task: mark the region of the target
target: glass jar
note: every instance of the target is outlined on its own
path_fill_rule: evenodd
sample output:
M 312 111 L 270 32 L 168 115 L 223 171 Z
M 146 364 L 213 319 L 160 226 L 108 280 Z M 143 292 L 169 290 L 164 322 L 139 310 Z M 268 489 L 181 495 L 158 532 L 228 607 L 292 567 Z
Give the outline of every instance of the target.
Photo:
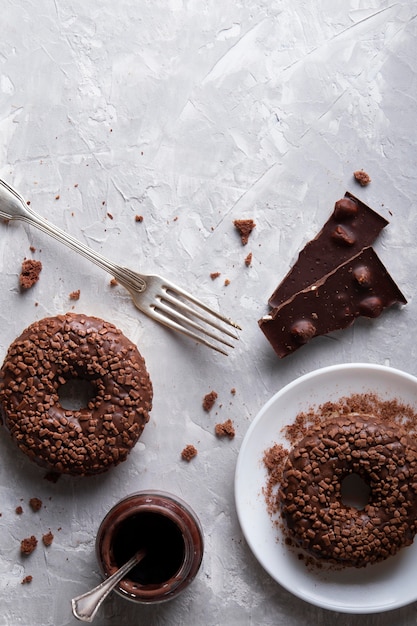
M 120 596 L 139 603 L 158 603 L 174 598 L 190 584 L 199 570 L 203 556 L 204 542 L 201 524 L 192 509 L 178 497 L 161 491 L 145 491 L 135 493 L 119 501 L 107 514 L 100 525 L 96 539 L 96 554 L 103 577 L 108 577 L 140 549 L 145 549 L 145 557 L 122 580 L 115 590 Z

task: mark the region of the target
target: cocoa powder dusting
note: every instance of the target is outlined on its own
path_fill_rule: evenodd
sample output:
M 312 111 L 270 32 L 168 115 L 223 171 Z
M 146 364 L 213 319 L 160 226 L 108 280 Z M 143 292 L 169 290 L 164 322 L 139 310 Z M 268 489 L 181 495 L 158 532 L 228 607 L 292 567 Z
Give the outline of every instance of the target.
M 289 452 L 285 447 L 280 444 L 275 444 L 264 452 L 263 461 L 268 473 L 268 479 L 263 491 L 267 506 L 268 513 L 272 517 L 278 512 L 279 506 L 277 498 L 277 490 L 282 478 L 283 468 Z

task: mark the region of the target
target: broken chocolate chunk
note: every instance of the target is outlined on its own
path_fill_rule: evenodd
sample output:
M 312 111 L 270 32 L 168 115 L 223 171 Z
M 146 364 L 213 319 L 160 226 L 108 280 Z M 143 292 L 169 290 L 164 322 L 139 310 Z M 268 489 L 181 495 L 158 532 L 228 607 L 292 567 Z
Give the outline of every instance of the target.
M 337 201 L 332 214 L 316 237 L 307 244 L 300 253 L 296 262 L 269 299 L 269 304 L 273 307 L 277 307 L 295 294 L 311 285 L 357 254 L 363 249 L 371 245 L 383 228 L 388 224 L 387 220 L 350 193 L 346 192 L 345 197 Z
M 352 324 L 358 316 L 374 318 L 380 315 L 384 309 L 396 303 L 407 303 L 405 298 L 373 249 L 369 247 L 358 254 L 316 282 L 295 295 L 265 316 L 258 322 L 261 329 L 271 344 L 278 356 L 282 358 L 295 351 L 314 337 L 346 328 Z

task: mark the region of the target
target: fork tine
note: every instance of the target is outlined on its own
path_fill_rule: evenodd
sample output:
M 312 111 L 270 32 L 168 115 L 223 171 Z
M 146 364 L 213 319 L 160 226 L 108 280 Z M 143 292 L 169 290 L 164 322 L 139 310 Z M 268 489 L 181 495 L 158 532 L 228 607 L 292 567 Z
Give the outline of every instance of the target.
M 238 325 L 226 317 L 212 309 L 187 292 L 167 280 L 154 276 L 161 281 L 156 291 L 142 310 L 159 322 L 225 355 L 229 354 L 222 346 L 229 348 L 235 348 L 228 338 L 239 340 L 239 336 L 228 327 L 240 329 Z M 207 338 L 213 339 L 216 343 L 211 342 Z M 221 343 L 222 347 L 216 344 Z
M 201 335 L 186 328 L 172 319 L 164 315 L 156 309 L 153 309 L 152 313 L 148 311 L 146 313 L 162 324 L 194 340 L 199 343 L 204 345 L 228 357 L 228 352 L 224 349 L 207 340 Z M 217 338 L 216 339 L 232 349 L 233 345 L 221 339 Z
M 170 292 L 175 295 L 178 295 L 182 297 L 204 311 L 225 324 L 241 331 L 241 327 L 229 318 L 212 309 L 188 292 L 175 285 L 169 281 L 162 279 L 163 283 L 162 287 L 164 288 L 168 300 L 169 298 Z M 185 310 L 187 310 L 200 319 L 225 332 L 237 340 L 238 336 L 227 329 L 217 325 L 205 317 L 195 309 L 189 307 L 183 302 L 175 298 L 171 301 L 176 305 L 180 306 Z
M 197 309 L 190 306 L 181 300 L 171 296 L 169 292 L 165 292 L 164 297 L 159 296 L 159 300 L 162 306 L 163 301 L 172 305 L 172 312 L 178 316 L 180 310 L 200 320 L 206 324 L 226 335 L 234 339 L 238 339 L 238 335 L 215 321 L 217 319 L 222 320 L 235 328 L 240 328 L 229 319 L 222 316 L 215 315 L 215 312 L 200 303 L 195 305 L 198 306 L 204 311 L 214 316 L 214 320 L 209 318 Z M 191 322 L 190 318 L 186 316 L 182 316 L 183 321 Z M 165 311 L 171 310 L 171 307 L 165 307 Z M 193 303 L 199 302 L 193 298 Z M 207 330 L 205 334 L 210 334 Z M 216 335 L 211 335 L 212 337 L 216 337 Z
M 172 307 L 166 305 L 164 302 L 160 301 L 159 304 L 153 304 L 152 309 L 162 317 L 165 317 L 174 322 L 177 320 L 184 322 L 188 326 L 221 343 L 229 347 L 233 347 L 233 344 L 226 339 L 211 331 L 211 330 L 196 322 L 187 316 L 183 315 L 180 311 Z M 184 326 L 180 327 L 184 329 Z

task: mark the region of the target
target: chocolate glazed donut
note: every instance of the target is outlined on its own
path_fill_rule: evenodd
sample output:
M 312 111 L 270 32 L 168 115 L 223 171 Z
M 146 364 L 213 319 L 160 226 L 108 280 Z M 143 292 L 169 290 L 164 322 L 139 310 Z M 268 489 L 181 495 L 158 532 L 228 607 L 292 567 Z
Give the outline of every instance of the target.
M 72 313 L 43 319 L 31 325 L 11 344 L 0 372 L 0 416 L 4 425 L 20 449 L 39 465 L 57 473 L 84 475 L 100 473 L 125 460 L 129 452 L 138 440 L 149 417 L 153 394 L 152 385 L 143 358 L 134 344 L 115 326 L 98 318 Z M 61 405 L 59 391 L 69 381 L 87 381 L 93 392 L 85 407 L 75 410 L 66 409 Z
M 362 567 L 385 559 L 412 543 L 416 530 L 417 500 L 417 449 L 403 428 L 389 424 L 373 416 L 350 414 L 332 420 L 323 427 L 314 427 L 310 432 L 290 453 L 284 469 L 283 478 L 278 496 L 288 536 L 294 543 L 318 559 L 345 566 Z M 342 503 L 342 481 L 349 474 L 357 474 L 370 488 L 369 499 L 362 510 Z

